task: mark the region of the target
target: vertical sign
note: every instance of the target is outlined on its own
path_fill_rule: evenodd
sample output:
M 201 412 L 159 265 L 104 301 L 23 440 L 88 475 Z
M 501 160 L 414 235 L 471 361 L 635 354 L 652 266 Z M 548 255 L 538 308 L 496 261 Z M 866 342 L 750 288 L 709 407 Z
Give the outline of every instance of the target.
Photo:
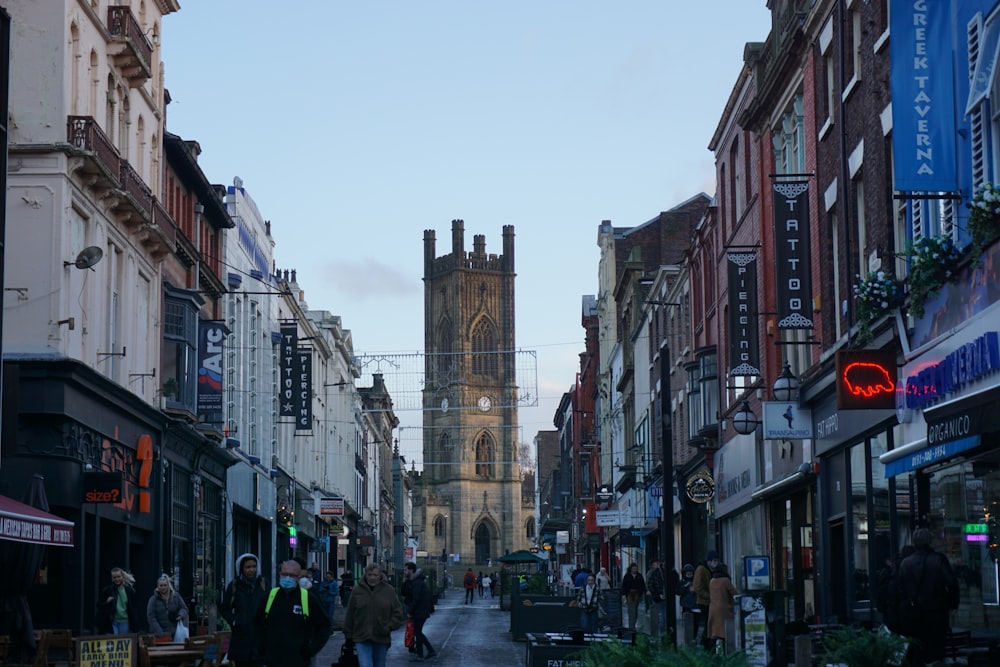
M 223 361 L 224 343 L 227 330 L 223 322 L 219 321 L 200 321 L 199 326 L 197 396 L 197 413 L 201 415 L 212 413 L 219 413 L 223 411 L 222 401 L 223 395 Z
M 813 329 L 808 196 L 809 187 L 806 181 L 773 183 L 773 199 L 775 222 L 775 248 L 778 304 L 777 308 L 779 329 Z
M 761 376 L 759 358 L 756 252 L 727 253 L 728 263 L 729 324 L 729 350 L 730 376 Z
M 898 191 L 939 192 L 958 191 L 955 147 L 960 143 L 956 134 L 954 89 L 952 27 L 952 2 L 893 0 L 890 11 L 890 80 L 892 97 L 894 188 Z
M 298 396 L 295 385 L 296 381 L 296 368 L 298 364 L 298 354 L 297 323 L 281 323 L 280 330 L 281 337 L 280 350 L 280 394 L 279 417 L 296 417 L 298 412 Z
M 308 348 L 299 348 L 297 352 L 296 387 L 296 401 L 297 409 L 295 431 L 308 431 L 312 429 L 312 405 L 311 401 L 312 373 L 312 350 Z

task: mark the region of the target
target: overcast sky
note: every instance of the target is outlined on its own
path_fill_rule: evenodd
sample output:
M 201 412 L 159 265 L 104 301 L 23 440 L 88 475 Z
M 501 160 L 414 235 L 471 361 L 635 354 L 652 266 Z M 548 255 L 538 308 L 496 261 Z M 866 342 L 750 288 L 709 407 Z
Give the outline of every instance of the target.
M 622 228 L 639 225 L 700 192 L 715 196 L 713 155 L 706 149 L 741 68 L 745 42 L 765 40 L 771 25 L 765 0 L 510 1 L 376 1 L 306 0 L 285 4 L 248 0 L 182 1 L 182 10 L 163 19 L 162 46 L 166 85 L 171 94 L 166 129 L 202 145 L 200 164 L 211 182 L 229 184 L 238 176 L 272 227 L 278 268 L 295 269 L 309 307 L 340 315 L 358 354 L 421 353 L 423 344 L 423 231 L 437 230 L 437 255 L 449 253 L 451 219 L 464 218 L 468 251 L 474 234 L 485 234 L 488 252 L 500 253 L 502 226 L 515 225 L 517 347 L 537 354 L 538 407 L 519 410 L 523 442 L 549 428 L 561 395 L 573 385 L 583 347 L 581 296 L 597 293 L 597 229 L 602 219 Z M 419 411 L 401 411 L 401 450 L 420 465 Z

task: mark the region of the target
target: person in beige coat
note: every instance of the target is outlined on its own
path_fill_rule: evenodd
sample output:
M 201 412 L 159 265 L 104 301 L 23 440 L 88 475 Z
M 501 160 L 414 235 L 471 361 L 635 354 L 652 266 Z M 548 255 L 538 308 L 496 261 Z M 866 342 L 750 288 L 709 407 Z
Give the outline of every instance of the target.
M 720 562 L 713 570 L 711 580 L 709 585 L 710 601 L 708 614 L 707 637 L 716 642 L 716 647 L 721 640 L 724 647 L 726 635 L 726 621 L 733 618 L 733 611 L 734 597 L 738 593 L 729 576 L 727 567 Z
M 348 603 L 343 629 L 345 640 L 353 642 L 356 648 L 360 667 L 385 667 L 387 653 L 391 643 L 391 632 L 404 624 L 404 610 L 395 590 L 385 581 L 378 563 L 370 563 L 366 566 L 363 581 L 354 588 Z

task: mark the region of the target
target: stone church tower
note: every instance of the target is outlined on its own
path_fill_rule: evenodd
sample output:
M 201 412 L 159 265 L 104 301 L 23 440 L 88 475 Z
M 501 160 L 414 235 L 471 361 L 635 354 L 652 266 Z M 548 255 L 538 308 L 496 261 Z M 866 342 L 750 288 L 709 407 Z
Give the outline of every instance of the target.
M 522 489 L 518 459 L 518 430 L 515 352 L 514 226 L 503 226 L 503 254 L 487 254 L 485 235 L 474 235 L 472 252 L 464 250 L 464 221 L 453 220 L 451 234 L 451 253 L 437 257 L 435 230 L 424 231 L 425 359 L 423 398 L 423 471 L 415 485 L 413 523 L 420 537 L 419 548 L 435 559 L 446 553 L 460 556 L 459 567 L 494 564 L 499 556 L 528 546 L 522 513 Z

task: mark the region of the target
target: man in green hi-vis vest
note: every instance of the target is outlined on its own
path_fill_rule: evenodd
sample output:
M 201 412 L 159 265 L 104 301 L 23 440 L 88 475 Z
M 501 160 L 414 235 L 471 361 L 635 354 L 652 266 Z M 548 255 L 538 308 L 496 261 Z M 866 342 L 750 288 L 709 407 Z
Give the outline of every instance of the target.
M 279 587 L 272 589 L 258 608 L 256 618 L 257 637 L 265 664 L 292 667 L 308 667 L 312 657 L 322 649 L 329 637 L 330 621 L 319 598 L 310 591 L 300 588 L 299 584 L 302 568 L 295 560 L 281 562 L 279 573 Z

